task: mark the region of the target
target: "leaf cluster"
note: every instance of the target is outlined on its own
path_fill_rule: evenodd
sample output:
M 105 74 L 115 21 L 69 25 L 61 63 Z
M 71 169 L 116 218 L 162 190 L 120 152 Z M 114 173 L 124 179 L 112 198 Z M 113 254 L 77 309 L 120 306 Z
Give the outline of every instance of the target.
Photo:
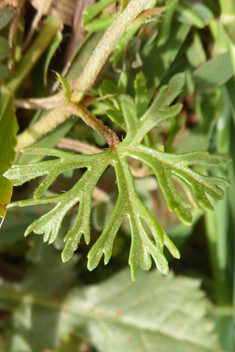
M 137 95 L 136 104 L 131 97 L 123 94 L 115 97 L 119 110 L 113 115 L 120 116 L 124 122 L 126 135 L 122 142 L 99 153 L 91 155 L 76 155 L 55 149 L 41 148 L 26 148 L 24 153 L 55 157 L 51 160 L 28 164 L 17 164 L 4 174 L 15 185 L 20 185 L 39 176 L 46 176 L 35 192 L 33 200 L 18 201 L 9 206 L 29 206 L 39 204 L 53 203 L 57 205 L 53 209 L 31 224 L 26 231 L 25 236 L 32 231 L 38 234 L 44 234 L 44 241 L 54 242 L 58 235 L 61 224 L 67 212 L 79 202 L 78 212 L 74 224 L 65 237 L 66 244 L 62 256 L 63 261 L 69 260 L 78 246 L 82 235 L 84 236 L 86 243 L 90 243 L 90 224 L 91 204 L 93 191 L 99 179 L 110 164 L 114 164 L 118 190 L 118 198 L 113 212 L 97 242 L 92 247 L 88 255 L 88 268 L 91 270 L 95 268 L 104 254 L 104 263 L 107 264 L 111 258 L 114 239 L 124 219 L 128 219 L 130 226 L 132 238 L 129 261 L 133 278 L 135 280 L 139 266 L 145 270 L 150 270 L 152 256 L 158 269 L 164 274 L 168 273 L 168 264 L 163 252 L 165 245 L 175 258 L 179 258 L 179 252 L 161 227 L 141 200 L 137 193 L 127 157 L 131 157 L 139 160 L 147 165 L 155 175 L 165 197 L 170 211 L 175 210 L 179 218 L 186 223 L 191 223 L 192 217 L 189 209 L 191 205 L 179 192 L 173 180 L 174 176 L 183 181 L 190 187 L 199 206 L 209 210 L 214 210 L 206 194 L 217 199 L 223 199 L 223 191 L 220 187 L 229 185 L 228 181 L 222 178 L 206 176 L 195 171 L 191 166 L 197 164 L 211 166 L 229 162 L 229 157 L 217 155 L 211 155 L 206 152 L 200 151 L 182 154 L 171 154 L 149 147 L 142 143 L 148 132 L 162 121 L 175 116 L 179 113 L 182 107 L 181 103 L 172 104 L 182 90 L 184 83 L 184 74 L 178 74 L 170 80 L 169 84 L 161 87 L 157 97 L 146 111 L 139 118 L 137 111 L 142 111 L 149 99 L 148 94 L 146 100 Z M 72 170 L 86 168 L 86 170 L 80 179 L 69 191 L 53 196 L 43 196 L 56 178 L 62 173 Z M 152 232 L 150 237 L 148 233 L 148 228 Z

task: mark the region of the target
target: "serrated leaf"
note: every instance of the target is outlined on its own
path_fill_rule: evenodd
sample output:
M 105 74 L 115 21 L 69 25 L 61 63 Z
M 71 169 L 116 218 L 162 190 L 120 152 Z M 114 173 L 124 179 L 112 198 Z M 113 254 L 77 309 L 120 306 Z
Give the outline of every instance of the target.
M 11 332 L 10 347 L 9 352 L 18 352 L 20 346 L 24 345 L 24 352 L 39 352 L 56 346 L 63 335 L 72 331 L 76 331 L 100 351 L 105 352 L 142 352 L 155 351 L 157 346 L 159 351 L 194 352 L 221 352 L 220 345 L 216 337 L 212 332 L 213 324 L 209 319 L 205 318 L 207 302 L 203 292 L 199 290 L 200 281 L 182 277 L 176 278 L 171 273 L 168 277 L 164 277 L 155 271 L 148 273 L 141 272 L 136 283 L 128 281 L 129 272 L 127 270 L 100 284 L 81 289 L 74 289 L 62 300 L 51 300 L 45 293 L 45 289 L 38 286 L 36 291 L 31 291 L 30 285 L 0 285 L 0 298 L 3 306 L 10 308 L 14 307 L 14 313 L 10 324 Z M 32 272 L 28 276 L 28 282 L 33 279 Z
M 115 237 L 124 219 L 128 219 L 131 231 L 131 245 L 129 261 L 131 268 L 132 279 L 136 278 L 139 266 L 145 270 L 150 270 L 152 258 L 163 275 L 168 273 L 168 264 L 163 253 L 165 245 L 174 257 L 179 258 L 179 252 L 137 194 L 133 177 L 127 160 L 128 156 L 135 158 L 148 165 L 154 173 L 166 199 L 170 211 L 175 210 L 179 218 L 188 224 L 192 223 L 192 216 L 189 210 L 191 206 L 176 186 L 173 179 L 178 178 L 190 187 L 196 201 L 201 207 L 211 210 L 214 210 L 206 194 L 217 199 L 223 199 L 223 190 L 219 187 L 228 186 L 229 182 L 221 178 L 205 176 L 194 170 L 191 166 L 199 164 L 212 166 L 231 161 L 227 156 L 213 155 L 202 151 L 182 154 L 173 154 L 165 153 L 163 148 L 158 150 L 148 147 L 141 143 L 146 134 L 163 120 L 177 115 L 181 109 L 182 105 L 177 103 L 171 105 L 183 88 L 185 75 L 180 73 L 173 77 L 168 85 L 161 88 L 157 97 L 141 118 L 137 117 L 137 108 L 133 99 L 126 95 L 115 96 L 111 106 L 117 111 L 122 113 L 125 124 L 126 136 L 122 142 L 97 154 L 89 155 L 76 155 L 53 149 L 45 148 L 28 148 L 23 152 L 54 157 L 53 159 L 36 163 L 15 165 L 5 173 L 5 177 L 13 181 L 14 185 L 19 185 L 36 177 L 46 176 L 35 192 L 34 199 L 16 202 L 10 205 L 24 206 L 51 203 L 57 204 L 53 209 L 32 223 L 25 232 L 26 236 L 32 231 L 39 234 L 44 234 L 44 241 L 51 243 L 55 240 L 59 232 L 61 224 L 67 212 L 79 202 L 78 213 L 72 229 L 68 232 L 64 239 L 66 243 L 62 256 L 63 261 L 69 261 L 78 245 L 83 234 L 87 244 L 90 240 L 90 223 L 91 203 L 93 191 L 98 181 L 109 164 L 113 164 L 116 175 L 118 191 L 118 198 L 113 211 L 101 235 L 88 254 L 88 267 L 91 271 L 96 267 L 103 255 L 105 265 L 110 261 Z M 69 191 L 50 197 L 42 197 L 53 182 L 61 173 L 80 168 L 87 168 L 81 178 Z M 147 227 L 151 232 L 151 238 L 147 231 Z

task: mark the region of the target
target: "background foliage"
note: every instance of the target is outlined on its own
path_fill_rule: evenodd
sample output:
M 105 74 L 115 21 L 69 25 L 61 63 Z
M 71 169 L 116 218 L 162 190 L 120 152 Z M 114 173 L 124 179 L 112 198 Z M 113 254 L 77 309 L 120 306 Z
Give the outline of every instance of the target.
M 135 146 L 130 143 L 140 131 L 139 120 L 144 114 L 153 96 L 176 75 L 180 79 L 185 73 L 185 86 L 181 85 L 172 101 L 179 95 L 177 102 L 157 117 L 159 124 L 146 129 L 144 140 L 145 147 L 155 151 L 147 166 L 132 158 L 127 159 L 135 176 L 134 185 L 139 198 L 148 208 L 181 253 L 181 260 L 175 260 L 164 250 L 172 271 L 168 276 L 162 276 L 154 267 L 149 274 L 140 270 L 135 282 L 131 281 L 127 266 L 131 241 L 129 225 L 125 218 L 114 241 L 112 255 L 109 249 L 109 266 L 99 264 L 92 273 L 87 270 L 87 254 L 104 229 L 114 209 L 118 197 L 114 168 L 110 166 L 106 168 L 93 193 L 91 219 L 91 243 L 87 246 L 83 238 L 71 261 L 61 262 L 61 252 L 64 247 L 63 239 L 76 221 L 77 209 L 71 209 L 65 216 L 58 236 L 50 246 L 43 244 L 42 237 L 32 234 L 25 239 L 23 234 L 31 224 L 39 224 L 39 233 L 44 225 L 36 220 L 51 210 L 49 202 L 28 201 L 33 207 L 6 209 L 12 195 L 12 181 L 19 184 L 44 174 L 50 164 L 53 172 L 42 182 L 40 178 L 15 189 L 13 196 L 14 201 L 30 198 L 41 196 L 50 197 L 60 193 L 61 200 L 84 174 L 84 164 L 77 170 L 64 169 L 56 174 L 56 166 L 61 159 L 52 159 L 48 147 L 71 149 L 83 154 L 74 155 L 74 160 L 85 160 L 84 153 L 108 152 L 106 141 L 80 119 L 73 115 L 47 134 L 36 135 L 33 147 L 28 153 L 18 154 L 27 132 L 53 107 L 49 100 L 27 101 L 33 109 L 25 109 L 26 101 L 19 98 L 43 98 L 52 94 L 60 84 L 52 70 L 62 73 L 69 82 L 78 78 L 105 31 L 125 9 L 127 1 L 104 0 L 96 2 L 90 9 L 85 9 L 88 1 L 79 1 L 76 20 L 72 26 L 73 1 L 67 2 L 63 15 L 56 6 L 49 8 L 44 19 L 41 7 L 32 1 L 38 12 L 27 2 L 0 2 L 0 77 L 1 81 L 0 108 L 0 218 L 5 219 L 0 234 L 0 271 L 2 278 L 0 287 L 1 325 L 0 346 L 2 351 L 16 352 L 43 351 L 124 351 L 234 351 L 233 309 L 234 263 L 234 163 L 211 168 L 191 162 L 192 170 L 211 176 L 224 178 L 229 179 L 233 186 L 224 189 L 225 195 L 223 202 L 210 198 L 215 211 L 202 213 L 197 201 L 179 179 L 174 186 L 179 196 L 187 194 L 187 200 L 193 207 L 193 224 L 189 226 L 179 221 L 174 212 L 169 212 L 163 195 L 165 182 L 157 181 L 149 167 L 155 154 L 168 153 L 181 154 L 204 149 L 210 153 L 228 155 L 234 159 L 234 130 L 235 108 L 234 100 L 235 50 L 235 1 L 195 1 L 181 0 L 149 1 L 149 11 L 139 16 L 122 37 L 91 90 L 86 104 L 90 111 L 114 131 L 130 153 L 118 156 L 135 156 Z M 36 175 L 32 169 L 22 168 L 21 164 L 41 162 L 41 172 Z M 178 209 L 178 216 L 184 220 L 185 215 L 175 202 L 171 210 Z M 37 18 L 35 34 L 30 30 L 33 15 Z M 92 167 L 98 169 L 97 157 L 92 155 Z M 120 194 L 126 194 L 125 186 L 118 183 Z M 70 93 L 66 82 L 60 77 L 68 97 Z M 172 163 L 172 169 L 165 169 L 166 174 L 174 171 L 178 164 Z M 119 159 L 107 156 L 107 165 Z M 66 158 L 66 154 L 58 151 L 57 157 Z M 24 171 L 16 182 L 19 168 Z M 148 229 L 142 226 L 142 231 L 149 236 Z M 15 159 L 16 165 L 6 173 Z M 130 110 L 134 120 L 128 119 Z M 116 214 L 122 212 L 120 204 Z M 17 138 L 18 124 L 21 133 Z M 120 115 L 120 104 L 124 113 Z M 137 213 L 128 216 L 138 217 Z M 38 147 L 46 148 L 40 152 Z

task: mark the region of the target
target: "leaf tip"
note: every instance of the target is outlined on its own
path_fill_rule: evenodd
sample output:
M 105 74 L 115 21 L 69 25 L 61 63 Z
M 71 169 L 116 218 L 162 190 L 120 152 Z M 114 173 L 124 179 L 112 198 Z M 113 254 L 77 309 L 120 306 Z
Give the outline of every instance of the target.
M 64 250 L 61 255 L 62 261 L 64 263 L 65 263 L 71 259 L 74 253 L 73 251 L 68 251 Z
M 61 83 L 64 90 L 64 97 L 67 104 L 70 100 L 71 96 L 71 90 L 70 86 L 68 82 L 62 75 L 57 72 L 55 72 L 58 78 Z
M 24 234 L 24 237 L 27 237 L 32 231 L 32 229 L 31 224 L 26 230 Z

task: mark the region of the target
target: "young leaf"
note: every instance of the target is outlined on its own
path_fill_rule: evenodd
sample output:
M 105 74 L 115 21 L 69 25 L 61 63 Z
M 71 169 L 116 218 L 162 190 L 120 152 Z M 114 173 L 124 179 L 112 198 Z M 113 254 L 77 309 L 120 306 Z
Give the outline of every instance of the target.
M 62 85 L 64 90 L 64 93 L 65 103 L 68 103 L 70 101 L 71 95 L 71 89 L 69 84 L 67 80 L 60 74 L 56 72 L 56 74 Z
M 182 89 L 184 84 L 184 74 L 178 74 L 171 79 L 168 85 L 161 87 L 158 96 L 141 118 L 137 117 L 137 110 L 134 101 L 131 97 L 124 95 L 118 96 L 117 105 L 118 111 L 122 112 L 125 123 L 126 136 L 122 142 L 118 143 L 100 153 L 91 155 L 76 155 L 49 148 L 28 148 L 23 152 L 51 156 L 55 159 L 25 165 L 21 164 L 13 166 L 11 170 L 7 171 L 5 176 L 13 181 L 14 185 L 19 185 L 36 177 L 46 176 L 35 192 L 34 199 L 15 202 L 9 206 L 22 206 L 51 203 L 57 204 L 52 210 L 31 224 L 25 232 L 26 236 L 32 231 L 39 234 L 44 234 L 44 241 L 51 243 L 56 239 L 62 222 L 67 212 L 79 202 L 79 207 L 77 217 L 72 228 L 65 237 L 66 244 L 62 255 L 63 261 L 69 260 L 78 246 L 82 235 L 84 235 L 86 243 L 90 242 L 90 220 L 92 193 L 99 179 L 109 164 L 114 164 L 118 189 L 118 198 L 113 211 L 101 235 L 88 254 L 88 268 L 91 270 L 95 268 L 104 254 L 104 263 L 107 264 L 111 258 L 114 239 L 124 219 L 128 219 L 130 225 L 132 240 L 129 261 L 131 267 L 132 279 L 136 278 L 139 266 L 145 270 L 150 270 L 152 257 L 157 267 L 164 274 L 168 274 L 168 264 L 163 252 L 165 245 L 172 255 L 179 259 L 179 253 L 162 228 L 153 217 L 148 209 L 143 203 L 137 194 L 133 177 L 126 157 L 131 156 L 148 165 L 154 173 L 166 199 L 170 211 L 175 210 L 179 218 L 187 223 L 191 223 L 192 217 L 189 209 L 190 205 L 182 196 L 173 181 L 175 176 L 190 186 L 196 200 L 201 207 L 211 210 L 214 210 L 206 194 L 217 199 L 222 199 L 223 191 L 219 186 L 228 186 L 229 182 L 221 178 L 205 176 L 195 171 L 190 166 L 197 164 L 211 166 L 229 162 L 229 157 L 217 155 L 210 155 L 206 152 L 201 151 L 182 154 L 171 154 L 148 147 L 141 143 L 146 134 L 161 121 L 178 114 L 181 109 L 182 105 L 178 103 L 171 105 Z M 49 197 L 42 196 L 58 175 L 72 169 L 77 169 L 86 167 L 86 171 L 77 183 L 68 191 L 61 194 Z M 147 234 L 146 226 L 151 230 L 152 238 Z

